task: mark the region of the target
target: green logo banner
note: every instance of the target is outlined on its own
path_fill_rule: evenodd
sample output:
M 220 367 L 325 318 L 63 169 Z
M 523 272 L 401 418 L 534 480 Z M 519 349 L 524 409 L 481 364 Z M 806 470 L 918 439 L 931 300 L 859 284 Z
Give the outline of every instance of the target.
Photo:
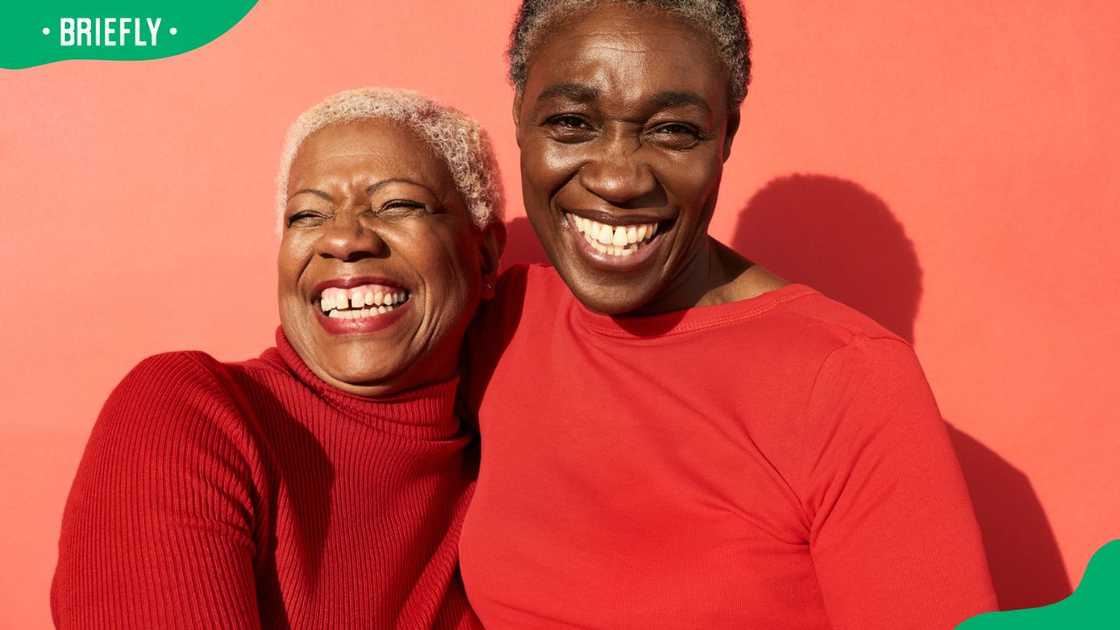
M 116 60 L 147 60 L 168 57 L 196 49 L 216 39 L 237 24 L 255 4 L 257 0 L 8 0 L 0 10 L 0 68 L 19 69 L 70 59 Z
M 956 630 L 1018 630 L 1111 629 L 1120 628 L 1120 539 L 1107 544 L 1096 552 L 1090 561 L 1080 585 L 1075 592 L 1062 601 L 1044 607 L 983 614 L 958 626 Z

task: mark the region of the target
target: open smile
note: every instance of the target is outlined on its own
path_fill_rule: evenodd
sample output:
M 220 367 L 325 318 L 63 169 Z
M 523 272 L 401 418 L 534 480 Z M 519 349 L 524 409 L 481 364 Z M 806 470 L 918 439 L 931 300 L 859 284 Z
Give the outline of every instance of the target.
M 387 327 L 398 321 L 411 303 L 411 291 L 379 279 L 341 278 L 318 284 L 313 293 L 313 302 L 316 307 L 317 318 L 326 331 L 333 334 L 356 334 L 373 332 Z
M 568 211 L 562 211 L 563 224 L 571 234 L 575 246 L 593 266 L 603 269 L 620 271 L 636 267 L 648 260 L 658 248 L 663 236 L 672 226 L 672 220 L 660 221 L 653 218 L 609 218 L 597 212 L 598 219 Z M 608 219 L 609 223 L 600 219 Z

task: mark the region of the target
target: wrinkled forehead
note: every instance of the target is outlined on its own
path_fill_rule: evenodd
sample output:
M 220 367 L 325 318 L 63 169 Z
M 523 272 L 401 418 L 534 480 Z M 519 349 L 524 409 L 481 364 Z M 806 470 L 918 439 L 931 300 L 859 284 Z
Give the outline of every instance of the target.
M 298 147 L 289 171 L 288 188 L 319 179 L 347 175 L 361 175 L 375 179 L 406 178 L 418 181 L 435 191 L 442 193 L 454 188 L 447 165 L 419 133 L 403 123 L 383 118 L 368 118 L 329 124 L 309 134 Z
M 629 98 L 639 98 L 638 88 L 648 88 L 656 92 L 683 92 L 699 94 L 723 102 L 729 81 L 728 73 L 709 37 L 683 18 L 660 10 L 614 5 L 605 5 L 559 23 L 538 43 L 529 61 L 525 93 L 544 91 L 542 95 L 551 96 L 549 89 L 552 85 L 579 84 L 598 89 L 625 87 Z

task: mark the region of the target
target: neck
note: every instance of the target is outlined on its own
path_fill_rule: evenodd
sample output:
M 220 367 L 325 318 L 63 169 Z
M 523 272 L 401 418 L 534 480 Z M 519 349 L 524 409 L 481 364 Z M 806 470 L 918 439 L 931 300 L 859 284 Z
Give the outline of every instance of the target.
M 312 376 L 331 388 L 351 395 L 373 399 L 390 398 L 406 392 L 446 382 L 458 375 L 458 343 L 455 346 L 453 354 L 446 355 L 431 351 L 425 352 L 423 357 L 380 379 L 369 381 L 347 381 L 333 375 L 322 367 L 306 349 L 306 345 L 297 337 L 290 336 L 281 328 L 278 334 L 277 345 L 286 345 L 293 357 Z
M 732 292 L 728 289 L 751 267 L 752 263 L 710 236 L 705 235 L 684 265 L 681 272 L 673 278 L 659 295 L 641 308 L 634 311 L 630 315 L 650 315 L 682 310 L 699 306 L 710 306 L 733 301 Z

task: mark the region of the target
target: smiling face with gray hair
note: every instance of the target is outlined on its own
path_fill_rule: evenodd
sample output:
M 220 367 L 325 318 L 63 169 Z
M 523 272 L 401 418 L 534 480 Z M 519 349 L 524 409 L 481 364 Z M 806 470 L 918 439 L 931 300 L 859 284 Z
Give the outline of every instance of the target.
M 333 96 L 298 118 L 289 133 L 280 176 L 280 218 L 282 238 L 278 258 L 278 290 L 280 315 L 285 335 L 309 368 L 325 381 L 345 391 L 361 395 L 382 396 L 449 378 L 456 370 L 462 337 L 481 299 L 491 293 L 504 234 L 500 220 L 501 198 L 493 158 L 481 129 L 467 118 L 411 93 L 386 90 L 360 90 Z
M 612 315 L 647 315 L 735 301 L 758 290 L 750 263 L 709 236 L 708 229 L 716 204 L 722 175 L 739 123 L 739 102 L 744 95 L 749 71 L 747 34 L 737 0 L 526 0 L 519 14 L 510 49 L 511 75 L 517 90 L 513 110 L 521 159 L 522 188 L 526 213 L 551 262 L 579 300 L 593 310 Z

